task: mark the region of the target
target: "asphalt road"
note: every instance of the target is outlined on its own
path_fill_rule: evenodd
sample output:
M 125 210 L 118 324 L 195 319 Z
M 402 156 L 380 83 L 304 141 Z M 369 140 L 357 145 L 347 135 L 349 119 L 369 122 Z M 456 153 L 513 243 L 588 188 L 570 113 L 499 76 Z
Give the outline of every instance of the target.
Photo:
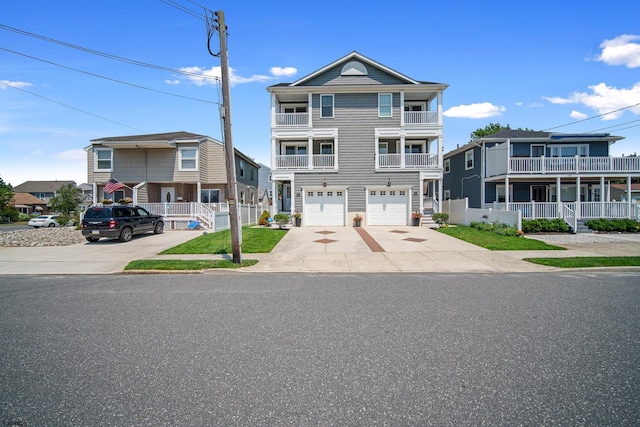
M 377 275 L 255 274 L 64 276 L 0 276 L 0 426 L 292 425 L 372 425 L 596 425 L 640 425 L 640 274 L 636 272 L 574 272 L 557 274 L 383 274 Z

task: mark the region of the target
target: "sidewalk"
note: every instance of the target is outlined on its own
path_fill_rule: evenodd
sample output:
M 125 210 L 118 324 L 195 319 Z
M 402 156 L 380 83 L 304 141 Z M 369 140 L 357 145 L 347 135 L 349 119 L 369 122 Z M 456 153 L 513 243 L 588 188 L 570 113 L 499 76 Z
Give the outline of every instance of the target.
M 290 229 L 273 251 L 267 254 L 242 254 L 243 260 L 254 259 L 259 261 L 256 265 L 232 271 L 248 273 L 289 272 L 329 273 L 338 272 L 364 273 L 407 272 L 492 273 L 557 271 L 558 269 L 529 263 L 522 259 L 529 257 L 616 256 L 640 256 L 640 235 L 552 235 L 535 237 L 570 249 L 562 251 L 491 251 L 454 238 L 425 227 L 395 226 L 362 227 L 363 236 L 354 227 L 303 227 Z M 157 255 L 161 251 L 200 236 L 198 231 L 168 231 L 161 235 L 148 234 L 136 237 L 128 243 L 121 243 L 116 240 L 102 240 L 97 243 L 84 243 L 68 246 L 46 247 L 0 247 L 0 274 L 52 275 L 57 274 L 119 274 L 130 261 L 141 259 L 211 259 L 230 258 L 230 255 Z M 379 248 L 380 252 L 370 249 L 372 240 Z M 212 269 L 205 272 L 214 273 L 222 271 Z

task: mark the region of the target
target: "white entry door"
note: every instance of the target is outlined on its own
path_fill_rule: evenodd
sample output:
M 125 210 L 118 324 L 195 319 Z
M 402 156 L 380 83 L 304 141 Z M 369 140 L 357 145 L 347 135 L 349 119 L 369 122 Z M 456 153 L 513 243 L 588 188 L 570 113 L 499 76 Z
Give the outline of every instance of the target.
M 408 197 L 409 191 L 402 189 L 370 189 L 368 192 L 366 217 L 367 225 L 408 225 L 408 217 L 409 201 Z
M 345 202 L 344 191 L 330 190 L 324 188 L 320 190 L 308 190 L 305 195 L 304 216 L 305 216 L 304 223 L 307 226 L 345 226 Z
M 173 187 L 161 187 L 161 202 L 164 203 L 171 203 L 175 202 L 175 188 Z

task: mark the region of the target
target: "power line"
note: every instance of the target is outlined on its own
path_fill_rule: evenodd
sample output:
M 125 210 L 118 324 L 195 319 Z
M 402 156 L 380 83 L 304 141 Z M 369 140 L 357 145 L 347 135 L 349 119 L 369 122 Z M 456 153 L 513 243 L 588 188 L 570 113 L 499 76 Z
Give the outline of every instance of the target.
M 41 40 L 89 53 L 103 57 L 134 65 L 180 74 L 188 76 L 194 76 L 200 78 L 217 80 L 220 78 L 213 76 L 208 76 L 201 73 L 197 73 L 185 71 L 143 62 L 91 49 L 40 35 L 1 24 L 0 25 L 0 29 L 35 38 Z
M 68 105 L 52 99 L 18 87 L 4 82 L 0 80 L 0 83 L 6 86 L 32 95 L 49 101 L 51 102 L 65 107 L 103 120 L 134 130 L 140 132 L 145 133 L 145 131 L 139 129 L 116 121 L 103 117 L 75 107 Z
M 615 110 L 605 113 L 579 120 L 561 125 L 545 129 L 542 131 L 547 131 L 558 128 L 572 125 L 578 123 L 590 120 L 620 111 L 635 107 L 636 106 L 640 105 L 640 103 L 639 103 L 632 105 L 628 106 Z
M 589 131 L 590 132 L 595 132 L 612 128 L 614 128 L 628 124 L 633 123 L 640 121 L 640 119 L 635 120 L 614 125 L 606 127 L 593 130 Z M 632 126 L 630 127 L 634 127 L 636 126 Z M 626 129 L 628 128 L 623 128 Z
M 211 104 L 217 104 L 216 102 L 190 97 L 154 89 L 136 84 L 127 82 L 78 69 L 53 62 L 15 51 L 1 47 L 0 49 L 11 53 L 56 66 L 81 73 L 118 83 L 154 92 L 162 94 L 186 99 Z
M 175 8 L 200 20 L 205 20 L 205 17 L 203 15 L 199 14 L 184 6 L 183 6 L 176 2 L 172 0 L 159 0 L 163 3 L 167 5 Z M 194 5 L 204 8 L 203 6 L 200 6 L 195 3 L 191 1 Z

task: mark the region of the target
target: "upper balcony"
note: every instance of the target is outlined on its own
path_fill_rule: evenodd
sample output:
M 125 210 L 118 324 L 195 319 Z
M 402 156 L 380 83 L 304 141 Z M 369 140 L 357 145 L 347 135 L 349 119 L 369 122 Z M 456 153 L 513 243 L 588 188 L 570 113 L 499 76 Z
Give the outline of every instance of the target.
M 438 115 L 437 111 L 404 111 L 404 124 L 407 126 L 437 125 L 438 125 Z
M 307 127 L 309 124 L 309 114 L 306 112 L 289 112 L 285 113 L 275 113 L 275 127 L 283 127 L 287 128 L 292 127 Z
M 436 169 L 441 168 L 438 155 L 437 154 L 423 153 L 406 153 L 404 154 L 378 154 L 376 167 L 379 169 Z
M 565 157 L 517 157 L 507 156 L 503 153 L 487 150 L 486 157 L 486 177 L 508 174 L 599 174 L 608 173 L 615 174 L 640 173 L 640 157 L 631 156 L 627 157 L 589 157 L 585 156 Z
M 275 170 L 331 170 L 336 168 L 336 156 L 333 154 L 315 154 L 311 155 L 305 154 L 296 154 L 292 155 L 275 155 Z

